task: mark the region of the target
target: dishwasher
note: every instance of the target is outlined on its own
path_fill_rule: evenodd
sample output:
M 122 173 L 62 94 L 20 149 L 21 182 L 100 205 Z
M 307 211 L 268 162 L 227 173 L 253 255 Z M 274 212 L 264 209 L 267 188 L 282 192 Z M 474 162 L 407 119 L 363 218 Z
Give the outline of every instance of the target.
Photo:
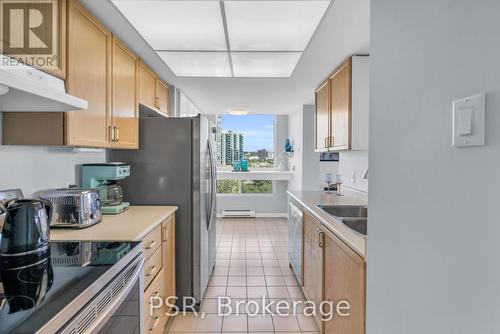
M 303 217 L 302 208 L 297 204 L 293 200 L 289 199 L 288 206 L 288 252 L 289 262 L 294 272 L 296 277 L 299 284 L 302 285 L 302 269 L 303 227 Z

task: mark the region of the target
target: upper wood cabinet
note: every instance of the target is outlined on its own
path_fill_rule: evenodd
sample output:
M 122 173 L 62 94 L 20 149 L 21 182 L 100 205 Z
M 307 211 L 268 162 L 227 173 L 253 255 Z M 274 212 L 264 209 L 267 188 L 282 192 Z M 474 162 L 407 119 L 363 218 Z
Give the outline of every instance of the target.
M 351 148 L 351 139 L 352 135 L 351 118 L 352 114 L 351 103 L 351 75 L 352 66 L 351 59 L 349 59 L 329 78 L 330 84 L 330 129 L 331 129 L 328 147 L 334 150 L 346 150 Z
M 315 134 L 315 151 L 364 150 L 368 150 L 369 92 L 369 56 L 353 56 L 340 65 L 331 75 L 316 91 Z
M 140 65 L 139 84 L 139 103 L 151 109 L 156 109 L 156 75 L 141 61 Z
M 157 105 L 158 111 L 166 116 L 170 115 L 169 114 L 170 100 L 170 91 L 168 86 L 158 79 L 156 82 L 156 87 Z
M 315 95 L 316 114 L 315 125 L 315 148 L 318 150 L 326 150 L 329 146 L 327 142 L 329 140 L 330 132 L 330 110 L 329 106 L 330 102 L 330 82 L 331 81 L 327 80 L 316 90 Z
M 138 148 L 138 66 L 139 62 L 138 58 L 113 36 L 112 57 L 112 114 L 111 137 L 111 148 Z
M 66 144 L 72 146 L 95 147 L 111 147 L 111 58 L 112 36 L 105 28 L 76 1 L 70 0 L 68 6 L 68 69 L 66 85 L 68 93 L 79 97 L 88 101 L 88 109 L 83 111 L 66 112 Z
M 139 98 L 139 102 L 150 109 L 162 114 L 168 116 L 170 112 L 170 95 L 169 86 L 163 83 L 156 74 L 152 71 L 141 61 L 140 68 L 139 91 L 140 91 Z
M 63 27 L 61 44 L 67 47 L 61 51 L 61 70 L 65 69 L 64 75 L 54 70 L 50 72 L 66 79 L 66 89 L 68 93 L 88 101 L 88 109 L 67 112 L 27 113 L 18 112 L 14 113 L 4 112 L 2 119 L 3 124 L 2 143 L 6 145 L 48 145 L 84 147 L 138 149 L 138 121 L 139 102 L 162 116 L 168 116 L 170 108 L 170 87 L 162 82 L 157 75 L 139 60 L 137 56 L 115 37 L 76 0 L 60 0 L 58 23 Z

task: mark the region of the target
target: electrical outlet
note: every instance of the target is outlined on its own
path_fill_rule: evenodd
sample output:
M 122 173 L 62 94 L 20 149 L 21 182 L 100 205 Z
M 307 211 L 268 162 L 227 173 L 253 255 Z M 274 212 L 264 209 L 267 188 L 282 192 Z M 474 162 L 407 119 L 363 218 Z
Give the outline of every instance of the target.
M 351 183 L 355 183 L 356 179 L 355 171 L 353 171 L 351 172 L 351 176 L 350 180 L 351 178 Z

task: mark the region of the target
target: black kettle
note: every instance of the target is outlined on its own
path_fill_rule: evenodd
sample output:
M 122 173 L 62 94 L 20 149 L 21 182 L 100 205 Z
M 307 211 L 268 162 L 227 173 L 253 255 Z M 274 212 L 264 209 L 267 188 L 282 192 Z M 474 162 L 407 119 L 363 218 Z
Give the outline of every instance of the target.
M 18 199 L 10 202 L 4 206 L 0 206 L 0 214 L 5 213 L 3 224 L 0 228 L 1 237 L 0 238 L 0 257 L 26 256 L 35 253 L 43 252 L 48 249 L 49 237 L 50 232 L 49 228 L 52 215 L 52 205 L 49 201 L 41 199 Z

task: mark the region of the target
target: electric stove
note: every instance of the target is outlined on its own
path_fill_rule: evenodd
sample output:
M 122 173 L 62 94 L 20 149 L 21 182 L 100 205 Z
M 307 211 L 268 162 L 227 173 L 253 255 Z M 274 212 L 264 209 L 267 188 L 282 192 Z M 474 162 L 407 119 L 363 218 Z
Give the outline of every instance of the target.
M 110 333 L 120 325 L 120 321 L 127 320 L 128 324 L 121 334 L 142 332 L 142 309 L 140 296 L 143 288 L 142 275 L 143 263 L 142 248 L 138 242 L 51 242 L 49 250 L 29 257 L 0 258 L 0 333 L 68 333 L 74 330 L 78 333 Z M 124 303 L 128 304 L 126 318 L 120 313 L 120 306 Z

